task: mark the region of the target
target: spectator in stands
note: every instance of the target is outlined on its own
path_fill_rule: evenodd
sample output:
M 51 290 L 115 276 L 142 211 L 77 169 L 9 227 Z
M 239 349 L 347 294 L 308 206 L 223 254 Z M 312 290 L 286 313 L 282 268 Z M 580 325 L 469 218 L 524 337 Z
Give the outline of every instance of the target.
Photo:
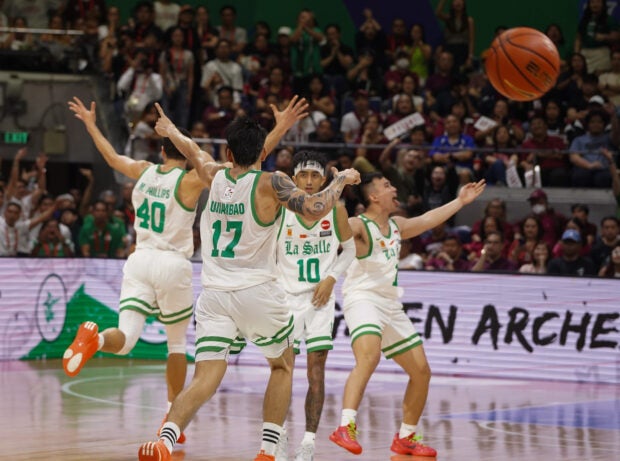
M 217 95 L 220 87 L 227 86 L 233 89 L 233 103 L 235 107 L 239 107 L 241 100 L 241 95 L 243 88 L 243 79 L 241 66 L 236 62 L 231 59 L 231 43 L 227 40 L 220 37 L 215 52 L 216 58 L 206 63 L 203 68 L 201 86 L 206 93 L 206 98 L 209 103 L 217 107 L 219 106 Z
M 293 89 L 296 94 L 301 94 L 308 85 L 309 81 L 314 74 L 322 73 L 320 48 L 320 44 L 324 41 L 325 37 L 322 32 L 317 26 L 314 14 L 310 9 L 305 8 L 298 14 L 296 27 L 289 37 L 292 45 L 291 50 L 291 65 L 293 76 Z
M 617 243 L 613 249 L 609 258 L 609 262 L 600 269 L 598 274 L 602 277 L 609 277 L 620 278 L 620 243 Z
M 575 137 L 584 133 L 584 120 L 590 110 L 597 108 L 603 108 L 605 101 L 603 97 L 599 94 L 598 83 L 598 77 L 594 74 L 590 73 L 583 77 L 583 81 L 579 92 L 574 98 L 567 101 L 567 109 L 566 113 L 567 125 L 565 129 L 568 139 L 572 141 Z
M 537 217 L 543 229 L 543 233 L 542 240 L 551 247 L 553 247 L 562 233 L 566 223 L 566 218 L 549 206 L 547 194 L 541 189 L 535 189 L 527 199 L 530 203 L 531 209 L 531 213 Z M 515 238 L 520 238 L 520 235 L 515 235 Z M 521 226 L 519 222 L 517 229 Z M 518 230 L 514 231 L 519 234 Z
M 15 201 L 9 201 L 5 207 L 3 215 L 0 218 L 0 256 L 29 256 L 31 252 L 31 248 L 29 236 L 30 229 L 51 218 L 55 210 L 54 206 L 49 208 L 46 212 L 41 214 L 35 218 L 30 219 L 28 218 L 22 219 L 22 209 L 20 204 Z
M 592 109 L 584 119 L 587 130 L 585 134 L 574 139 L 570 147 L 570 160 L 573 164 L 572 183 L 573 187 L 590 187 L 601 188 L 610 187 L 611 181 L 608 157 L 601 153 L 602 150 L 611 149 L 620 145 L 620 129 L 614 108 L 612 115 L 612 129 L 610 133 L 605 133 L 605 127 L 608 123 L 609 117 L 605 111 L 600 109 Z
M 581 89 L 583 82 L 583 80 L 588 73 L 588 68 L 585 57 L 580 52 L 573 52 L 568 59 L 568 66 L 567 70 L 560 74 L 557 81 L 556 88 L 559 92 L 563 101 L 569 101 L 577 99 L 581 94 Z
M 93 205 L 92 218 L 85 221 L 80 231 L 79 240 L 82 256 L 92 258 L 121 258 L 125 256 L 123 239 L 124 233 L 114 223 L 109 220 L 108 206 L 103 200 L 98 200 Z
M 529 274 L 547 274 L 547 267 L 550 257 L 550 250 L 546 243 L 540 241 L 535 245 L 530 258 L 531 262 L 523 264 L 519 269 L 519 272 Z
M 224 132 L 229 123 L 236 117 L 245 113 L 242 109 L 236 108 L 234 104 L 234 92 L 232 88 L 228 86 L 221 86 L 217 92 L 217 98 L 218 104 L 209 106 L 206 109 L 203 116 L 203 121 L 208 133 L 215 138 L 224 138 Z
M 435 256 L 442 248 L 443 242 L 449 235 L 449 226 L 444 222 L 432 228 L 420 236 L 420 244 L 423 252 L 426 256 L 426 258 Z
M 362 126 L 372 113 L 369 102 L 369 95 L 367 91 L 363 90 L 356 90 L 353 95 L 353 110 L 344 114 L 340 125 L 340 129 L 346 142 L 350 143 L 360 136 Z
M 71 243 L 71 247 L 75 256 L 81 256 L 81 250 L 79 246 L 79 231 L 81 227 L 80 223 L 80 219 L 78 214 L 76 210 L 72 208 L 64 208 L 60 213 L 59 223 L 61 224 L 61 230 L 64 226 L 64 228 L 69 229 Z
M 28 0 L 24 1 L 14 0 L 5 2 L 3 10 L 9 19 L 23 18 L 28 18 L 28 26 L 17 25 L 13 22 L 13 27 L 29 27 L 43 29 L 47 26 L 49 18 L 49 12 L 57 10 L 60 2 L 57 0 Z
M 484 211 L 483 219 L 475 222 L 472 226 L 471 231 L 471 237 L 473 241 L 481 242 L 484 241 L 484 236 L 482 235 L 483 229 L 482 223 L 486 217 L 490 216 L 498 219 L 500 223 L 498 229 L 504 233 L 504 241 L 511 242 L 514 234 L 513 227 L 510 223 L 507 222 L 507 213 L 506 204 L 501 198 L 494 198 L 486 203 Z
M 580 52 L 585 56 L 589 71 L 599 74 L 610 69 L 610 47 L 620 36 L 618 33 L 618 25 L 615 19 L 608 13 L 606 0 L 588 0 L 582 16 L 578 26 L 577 33 L 575 37 L 574 48 L 576 52 Z
M 154 103 L 148 103 L 139 119 L 132 128 L 131 134 L 127 142 L 124 153 L 127 156 L 136 160 L 145 160 L 156 163 L 159 161 L 161 137 L 154 130 L 155 124 L 159 116 Z
M 31 255 L 35 257 L 72 257 L 74 253 L 71 247 L 72 243 L 70 239 L 69 240 L 61 233 L 58 220 L 52 218 L 42 223 L 37 239 L 33 243 L 33 247 Z
M 545 31 L 545 35 L 554 43 L 558 52 L 560 59 L 560 68 L 563 72 L 567 66 L 566 59 L 568 54 L 567 45 L 562 29 L 559 24 L 555 23 L 550 23 L 547 27 Z
M 493 145 L 492 134 L 495 127 L 499 124 L 506 125 L 509 129 L 510 133 L 514 138 L 517 143 L 521 143 L 525 137 L 525 133 L 520 120 L 510 115 L 510 107 L 507 100 L 503 99 L 500 99 L 495 102 L 492 114 L 490 118 L 496 123 L 488 128 L 477 130 L 474 137 L 476 142 L 482 146 L 486 145 L 489 146 Z
M 418 86 L 416 76 L 409 74 L 403 75 L 399 93 L 394 95 L 391 99 L 387 101 L 391 109 L 395 107 L 399 97 L 406 96 L 410 98 L 416 112 L 423 113 L 424 101 L 423 97 L 418 94 Z
M 341 30 L 339 24 L 332 23 L 325 26 L 325 32 L 326 42 L 320 46 L 321 63 L 320 63 L 323 70 L 323 76 L 327 83 L 329 90 L 334 92 L 339 97 L 343 95 L 348 89 L 347 72 L 354 61 L 354 53 L 352 48 L 341 41 Z
M 64 34 L 41 34 L 39 37 L 39 46 L 47 50 L 54 59 L 55 63 L 59 63 L 65 59 L 65 54 L 72 47 L 72 37 Z M 63 31 L 67 29 L 61 14 L 53 14 L 50 17 L 47 27 L 48 29 L 58 31 Z M 54 68 L 59 64 L 53 64 Z
M 5 194 L 4 198 L 6 203 L 15 202 L 20 205 L 20 219 L 25 220 L 29 219 L 34 208 L 39 201 L 41 196 L 45 193 L 47 188 L 46 169 L 47 156 L 43 153 L 38 155 L 30 175 L 24 178 L 20 170 L 21 162 L 27 154 L 27 148 L 21 148 L 17 152 L 12 163 L 9 180 L 5 190 Z M 34 187 L 29 190 L 29 183 Z
M 45 194 L 40 199 L 30 218 L 33 219 L 38 218 L 41 214 L 49 215 L 48 210 L 53 207 L 53 212 L 50 219 L 55 219 L 55 214 L 57 214 L 60 203 L 57 206 L 53 196 Z M 38 224 L 30 228 L 27 242 L 29 250 L 32 250 L 34 243 L 38 238 L 44 222 L 39 222 Z M 60 231 L 64 238 L 70 241 L 71 237 L 70 230 L 64 226 L 60 225 Z
M 0 1 L 0 27 L 4 27 L 8 28 L 10 25 L 9 19 L 6 15 L 1 9 L 4 0 Z M 8 41 L 10 36 L 8 32 L 0 32 L 0 49 L 8 48 Z
M 444 239 L 442 243 L 441 250 L 435 256 L 430 258 L 426 261 L 425 268 L 427 270 L 458 271 L 468 271 L 472 265 L 467 259 L 464 253 L 460 238 L 455 234 L 449 234 Z
M 409 56 L 406 49 L 402 49 L 396 53 L 394 64 L 388 68 L 383 77 L 384 81 L 385 98 L 390 99 L 402 92 L 403 84 L 404 77 L 411 77 L 415 80 L 414 85 L 414 89 L 417 88 L 418 77 L 409 70 Z
M 543 103 L 543 113 L 542 115 L 546 123 L 549 136 L 556 136 L 561 138 L 566 144 L 566 136 L 564 132 L 565 126 L 565 117 L 563 109 L 558 100 L 550 98 Z
M 120 32 L 121 26 L 121 21 L 119 8 L 116 6 L 110 6 L 107 8 L 107 12 L 103 20 L 103 22 L 99 25 L 98 30 L 99 40 L 102 41 L 108 38 L 117 38 Z
M 159 58 L 159 66 L 163 82 L 163 90 L 162 107 L 178 127 L 188 128 L 194 85 L 194 68 L 195 64 L 193 52 L 185 46 L 183 29 L 175 26 L 170 33 L 171 45 L 162 52 Z
M 445 22 L 443 48 L 451 53 L 454 57 L 454 66 L 460 73 L 473 68 L 475 28 L 474 18 L 468 15 L 465 0 L 453 0 L 448 14 L 444 10 L 446 0 L 440 0 L 436 9 L 436 15 Z
M 280 104 L 286 107 L 293 95 L 291 87 L 285 79 L 283 67 L 277 65 L 272 67 L 268 77 L 261 85 L 258 91 L 258 96 L 256 102 L 256 109 L 260 111 L 267 110 L 268 106 L 266 100 L 269 95 L 275 95 Z
M 590 253 L 590 255 L 597 269 L 598 270 L 606 265 L 609 261 L 610 254 L 620 241 L 620 222 L 618 218 L 614 216 L 605 216 L 601 221 L 601 231 L 600 235 L 593 244 Z
M 177 24 L 178 19 L 181 8 L 179 4 L 170 0 L 154 0 L 154 22 L 162 31 L 166 31 Z
M 30 33 L 20 32 L 9 32 L 8 40 L 5 43 L 10 50 L 17 51 L 25 51 L 34 49 L 36 46 L 36 41 L 34 35 Z M 22 29 L 31 27 L 29 22 L 26 17 L 19 16 L 12 18 L 11 25 L 12 27 L 18 29 Z M 40 27 L 44 29 L 45 25 Z
M 469 260 L 476 260 L 480 255 L 487 237 L 490 232 L 502 232 L 502 223 L 499 218 L 492 216 L 486 216 L 481 220 L 478 234 L 473 234 L 470 242 L 465 244 L 464 247 L 468 254 Z M 504 244 L 502 248 L 502 255 L 507 255 L 507 247 L 506 243 L 508 240 L 504 239 Z
M 279 65 L 283 68 L 285 75 L 289 76 L 292 72 L 291 63 L 291 52 L 292 44 L 290 38 L 292 31 L 290 27 L 286 26 L 281 26 L 278 30 L 274 51 L 279 61 Z
M 131 65 L 121 76 L 117 83 L 117 87 L 120 92 L 125 95 L 124 113 L 129 123 L 135 123 L 138 119 L 148 104 L 156 102 L 160 100 L 163 94 L 163 81 L 161 75 L 155 71 L 153 65 L 149 63 L 148 56 L 146 50 L 141 49 L 136 52 L 135 58 L 131 61 Z
M 368 53 L 373 55 L 373 61 L 377 67 L 383 70 L 387 68 L 385 53 L 387 46 L 387 40 L 380 24 L 376 20 L 371 9 L 365 8 L 363 11 L 364 21 L 360 26 L 355 37 L 355 47 L 358 53 Z
M 203 5 L 201 5 L 196 8 L 196 28 L 195 28 L 200 44 L 200 64 L 203 65 L 207 61 L 214 58 L 215 53 L 215 48 L 219 39 L 219 30 L 211 24 L 209 11 L 207 7 Z
M 67 0 L 63 10 L 63 20 L 66 24 L 68 28 L 77 28 L 78 21 L 84 21 L 88 14 L 94 14 L 98 19 L 98 23 L 101 23 L 106 17 L 106 13 L 107 13 L 105 0 Z
M 424 26 L 420 23 L 416 23 L 411 26 L 410 33 L 411 42 L 407 49 L 409 57 L 409 70 L 418 76 L 420 86 L 424 86 L 429 74 L 429 66 L 432 56 L 432 47 L 425 42 Z
M 121 203 L 117 206 L 116 211 L 120 211 L 123 219 L 125 223 L 125 228 L 129 230 L 133 229 L 133 225 L 135 220 L 135 210 L 132 203 L 132 195 L 135 184 L 135 181 L 127 181 L 122 184 L 121 191 Z
M 308 141 L 314 143 L 320 143 L 335 144 L 344 142 L 341 135 L 335 131 L 331 122 L 327 119 L 319 121 L 314 132 L 310 133 L 308 137 Z M 329 161 L 335 165 L 337 162 L 340 149 L 339 147 L 321 147 L 316 149 L 327 155 Z
M 389 143 L 381 154 L 378 160 L 381 171 L 384 175 L 397 190 L 397 197 L 402 206 L 406 207 L 407 216 L 411 216 L 422 214 L 422 197 L 424 189 L 424 166 L 423 162 L 424 154 L 420 151 L 403 149 L 398 151 L 395 162 L 392 158 L 394 148 L 401 142 L 400 138 L 396 138 Z
M 571 205 L 571 210 L 572 218 L 577 220 L 581 222 L 585 237 L 585 244 L 591 246 L 594 242 L 597 235 L 597 226 L 593 223 L 588 220 L 589 214 L 589 205 L 582 203 L 579 203 Z
M 566 149 L 566 145 L 562 138 L 555 136 L 549 134 L 549 129 L 546 121 L 543 116 L 536 115 L 530 119 L 530 136 L 523 142 L 522 147 L 530 151 L 521 155 L 521 160 L 520 164 L 523 169 L 527 171 L 533 169 L 536 164 L 540 167 L 542 185 L 545 187 L 569 187 L 570 183 L 570 166 L 567 153 L 558 151 Z
M 413 101 L 411 97 L 405 94 L 398 96 L 391 112 L 385 119 L 385 125 L 389 126 L 416 112 L 416 108 L 413 104 Z
M 509 272 L 516 271 L 517 267 L 515 263 L 502 256 L 504 244 L 503 234 L 498 231 L 490 231 L 487 236 L 480 254 L 480 258 L 472 265 L 471 270 L 475 272 L 485 271 L 502 272 Z
M 398 52 L 405 49 L 410 43 L 410 38 L 407 32 L 407 27 L 404 19 L 397 17 L 392 20 L 391 33 L 386 36 L 387 45 L 385 51 L 386 61 L 389 65 L 396 62 Z
M 437 99 L 442 93 L 447 92 L 449 93 L 452 87 L 454 67 L 454 58 L 451 52 L 443 51 L 438 55 L 435 72 L 430 75 L 426 81 L 424 95 L 427 107 L 433 107 Z
M 136 47 L 140 48 L 148 46 L 145 43 L 146 38 L 149 34 L 153 34 L 160 39 L 163 37 L 163 31 L 154 23 L 155 16 L 155 12 L 153 4 L 151 1 L 140 1 L 135 6 L 133 10 L 134 21 L 133 32 L 133 36 L 136 43 Z
M 423 198 L 424 210 L 427 211 L 437 208 L 453 200 L 455 196 L 455 191 L 451 189 L 448 183 L 446 167 L 441 166 L 435 166 L 432 170 L 429 183 L 425 187 Z
M 398 266 L 398 270 L 404 269 L 419 270 L 423 269 L 424 265 L 424 261 L 421 255 L 415 252 L 414 239 L 402 239 L 401 243 Z
M 525 218 L 521 224 L 520 229 L 508 250 L 508 258 L 515 263 L 519 267 L 526 263 L 530 263 L 534 260 L 531 259 L 536 246 L 542 239 L 543 233 L 543 229 L 538 218 L 534 215 Z
M 572 229 L 568 229 L 562 234 L 561 241 L 561 256 L 553 259 L 549 263 L 547 269 L 548 274 L 581 276 L 588 275 L 596 275 L 594 264 L 588 257 L 581 256 L 582 238 L 579 231 Z
M 481 154 L 485 167 L 483 173 L 487 184 L 504 186 L 508 185 L 506 174 L 506 170 L 517 163 L 517 157 L 515 153 L 509 151 L 515 148 L 517 143 L 508 126 L 501 124 L 495 127 L 492 135 L 494 152 L 486 153 Z
M 611 53 L 611 69 L 607 72 L 604 73 L 599 76 L 599 87 L 603 95 L 616 106 L 620 105 L 620 50 L 613 50 Z
M 573 217 L 572 217 L 567 220 L 564 231 L 569 230 L 575 230 L 580 233 L 582 243 L 580 251 L 580 256 L 590 256 L 591 245 L 587 243 L 586 238 L 586 234 L 585 229 L 581 221 Z M 561 256 L 562 252 L 562 244 L 559 240 L 555 245 L 552 250 L 552 256 L 557 257 Z
M 316 111 L 320 112 L 327 117 L 330 117 L 334 115 L 336 108 L 331 92 L 325 83 L 321 75 L 312 75 L 308 81 L 308 85 L 302 94 L 306 99 L 309 105 L 308 110 L 311 113 Z
M 236 25 L 237 12 L 235 7 L 231 5 L 226 5 L 221 7 L 220 12 L 221 25 L 218 27 L 219 37 L 228 41 L 232 52 L 235 56 L 243 51 L 247 43 L 247 30 Z
M 386 145 L 388 142 L 383 133 L 379 116 L 375 114 L 371 114 L 366 120 L 362 128 L 362 134 L 355 142 L 359 145 L 356 150 L 356 158 L 354 162 L 354 167 L 362 173 L 368 173 L 376 170 L 379 166 L 379 158 L 384 148 L 366 147 L 369 145 Z
M 434 139 L 432 144 L 432 148 L 429 155 L 435 165 L 443 165 L 454 166 L 458 175 L 461 185 L 470 182 L 473 178 L 473 149 L 475 146 L 473 139 L 469 136 L 462 133 L 461 121 L 455 115 L 448 115 L 445 120 L 445 134 Z
M 348 70 L 347 75 L 349 86 L 353 89 L 362 89 L 368 91 L 373 96 L 379 96 L 383 94 L 383 68 L 379 66 L 374 50 L 368 49 L 364 49 L 359 52 L 357 62 Z

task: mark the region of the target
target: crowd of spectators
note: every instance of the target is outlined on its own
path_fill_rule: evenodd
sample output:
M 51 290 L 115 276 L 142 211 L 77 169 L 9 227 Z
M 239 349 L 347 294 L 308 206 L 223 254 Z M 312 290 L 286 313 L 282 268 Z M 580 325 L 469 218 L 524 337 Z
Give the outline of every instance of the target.
M 620 99 L 620 33 L 603 0 L 590 0 L 576 29 L 577 37 L 569 54 L 559 25 L 551 23 L 546 31 L 561 53 L 562 69 L 555 88 L 535 102 L 506 101 L 489 83 L 484 72 L 485 53 L 475 55 L 475 19 L 468 14 L 466 0 L 440 0 L 435 11 L 444 31 L 443 43 L 433 48 L 425 39 L 425 25 L 403 17 L 381 25 L 367 8 L 352 43 L 346 43 L 338 24 L 316 17 L 311 9 L 302 9 L 291 24 L 269 24 L 261 20 L 247 29 L 238 24 L 234 5 L 222 6 L 214 16 L 205 5 L 194 7 L 167 0 L 136 2 L 129 19 L 122 22 L 118 8 L 102 1 L 52 0 L 37 2 L 39 10 L 19 10 L 26 2 L 3 1 L 0 25 L 80 30 L 82 35 L 7 33 L 0 35 L 0 47 L 9 50 L 44 50 L 60 62 L 79 55 L 81 69 L 99 74 L 111 85 L 110 100 L 129 129 L 125 155 L 157 162 L 161 143 L 153 129 L 157 114 L 153 104 L 159 101 L 175 123 L 190 130 L 216 158 L 225 160 L 219 144 L 210 144 L 207 139 L 221 138 L 228 123 L 240 114 L 253 117 L 269 130 L 273 125 L 272 104 L 282 109 L 296 93 L 308 99 L 310 115 L 290 131 L 285 140 L 326 152 L 336 168 L 354 167 L 363 172 L 382 171 L 397 188 L 403 215 L 414 216 L 452 200 L 463 183 L 483 178 L 493 187 L 566 187 L 611 188 L 620 196 L 617 167 L 620 132 L 617 110 Z M 521 222 L 508 224 L 492 211 L 468 232 L 450 230 L 451 223 L 403 246 L 419 268 L 450 270 L 514 270 L 556 273 L 614 273 L 610 248 L 618 241 L 617 218 L 600 223 L 600 233 L 567 227 L 563 217 L 549 214 L 549 205 L 536 202 L 545 194 L 541 188 L 532 199 L 532 214 Z M 22 180 L 18 153 L 6 188 L 0 239 L 1 254 L 72 255 L 122 257 L 132 250 L 130 185 L 122 184 L 122 199 L 110 194 L 93 204 L 90 193 L 65 194 L 62 201 L 47 199 L 39 159 L 29 182 Z M 264 164 L 264 169 L 289 171 L 294 147 L 284 146 Z M 363 209 L 351 190 L 345 194 L 349 214 L 357 214 Z M 592 257 L 592 264 L 570 262 L 576 251 L 579 259 Z M 19 243 L 8 232 L 19 222 Z M 615 236 L 603 231 L 615 221 Z M 567 223 L 579 227 L 581 215 Z M 587 205 L 577 205 L 577 214 L 587 211 Z M 47 221 L 50 216 L 56 219 L 58 230 Z M 601 244 L 607 253 L 600 257 Z

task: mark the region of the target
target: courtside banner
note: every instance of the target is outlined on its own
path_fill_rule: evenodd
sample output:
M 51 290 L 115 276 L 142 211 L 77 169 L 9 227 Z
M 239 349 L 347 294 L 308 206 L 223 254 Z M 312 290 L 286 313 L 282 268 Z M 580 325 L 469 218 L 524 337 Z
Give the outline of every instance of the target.
M 399 284 L 404 290 L 403 302 L 405 311 L 424 340 L 425 350 L 434 373 L 449 375 L 542 379 L 620 384 L 620 280 L 589 278 L 569 278 L 540 276 L 400 271 Z M 80 323 L 92 319 L 103 329 L 116 325 L 118 320 L 118 303 L 124 260 L 68 259 L 22 259 L 2 258 L 0 262 L 0 360 L 59 358 L 72 340 Z M 340 280 L 336 287 L 338 305 L 334 325 L 334 350 L 330 352 L 326 366 L 333 369 L 350 369 L 354 363 L 348 335 L 341 308 Z M 165 328 L 154 319 L 148 319 L 140 340 L 128 357 L 162 359 L 166 357 Z M 264 364 L 264 358 L 256 346 L 248 345 L 241 354 L 231 357 L 231 364 Z M 378 369 L 399 372 L 399 367 L 392 361 L 383 359 Z M 194 283 L 196 297 L 200 290 L 200 264 L 194 264 Z M 188 335 L 188 354 L 193 356 L 195 332 L 192 323 Z M 301 367 L 305 361 L 303 349 L 298 362 Z

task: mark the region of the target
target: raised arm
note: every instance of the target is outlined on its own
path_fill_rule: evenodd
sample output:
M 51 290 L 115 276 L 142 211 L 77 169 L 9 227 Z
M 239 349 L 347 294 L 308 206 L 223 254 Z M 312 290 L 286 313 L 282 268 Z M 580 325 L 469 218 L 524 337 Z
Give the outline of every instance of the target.
M 193 165 L 200 179 L 206 187 L 210 187 L 215 173 L 223 167 L 217 163 L 210 154 L 200 148 L 200 146 L 189 137 L 180 132 L 178 129 L 166 115 L 159 104 L 155 103 L 160 116 L 155 126 L 155 130 L 161 137 L 168 137 L 177 148 Z
M 95 101 L 91 102 L 90 109 L 87 109 L 79 98 L 74 97 L 73 100 L 68 102 L 69 109 L 75 113 L 75 117 L 83 122 L 89 134 L 93 140 L 97 148 L 102 155 L 107 164 L 112 168 L 133 179 L 138 179 L 141 174 L 151 163 L 146 161 L 137 161 L 126 156 L 122 156 L 118 154 L 96 125 L 96 106 Z
M 334 168 L 331 169 L 334 177 L 330 185 L 318 193 L 311 195 L 307 194 L 302 190 L 296 187 L 295 183 L 288 176 L 283 173 L 279 172 L 274 173 L 271 178 L 272 187 L 279 202 L 288 209 L 309 220 L 316 220 L 326 215 L 336 204 L 345 186 L 349 184 L 358 184 L 360 181 L 360 176 L 358 171 L 354 169 L 349 169 L 339 172 Z
M 14 197 L 16 188 L 20 175 L 20 161 L 26 156 L 27 152 L 27 148 L 20 148 L 17 152 L 12 163 L 10 175 L 8 184 L 6 189 L 5 198 L 6 204 L 10 198 Z
M 264 161 L 267 157 L 278 145 L 286 133 L 299 121 L 307 116 L 308 103 L 305 98 L 299 99 L 298 95 L 295 95 L 284 110 L 279 111 L 275 105 L 270 104 L 270 107 L 273 112 L 275 118 L 276 124 L 265 140 L 264 149 L 260 161 Z
M 421 234 L 446 221 L 456 213 L 464 206 L 474 201 L 483 191 L 485 187 L 485 181 L 482 180 L 476 183 L 470 183 L 462 187 L 457 198 L 442 206 L 429 211 L 418 217 L 409 218 L 397 217 L 393 217 L 399 228 L 402 239 L 407 239 Z

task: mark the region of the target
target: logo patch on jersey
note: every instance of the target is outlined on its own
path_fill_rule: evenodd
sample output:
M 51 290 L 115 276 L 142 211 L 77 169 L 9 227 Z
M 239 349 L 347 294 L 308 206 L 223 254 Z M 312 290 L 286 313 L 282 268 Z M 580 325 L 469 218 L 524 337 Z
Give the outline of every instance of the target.
M 299 238 L 303 239 L 308 238 L 308 235 L 306 234 L 299 234 Z
M 386 245 L 384 241 L 382 240 L 379 242 L 381 247 L 384 248 L 386 247 Z
M 325 237 L 333 235 L 331 230 L 326 230 L 328 231 L 320 231 L 319 234 L 320 237 Z
M 292 228 L 288 228 L 287 231 L 287 237 L 292 237 L 293 235 L 293 230 Z
M 222 195 L 221 200 L 224 201 L 231 201 L 234 193 L 234 188 L 227 186 Z
M 323 220 L 320 225 L 323 230 L 327 230 L 330 229 L 331 224 L 330 223 L 328 220 Z

